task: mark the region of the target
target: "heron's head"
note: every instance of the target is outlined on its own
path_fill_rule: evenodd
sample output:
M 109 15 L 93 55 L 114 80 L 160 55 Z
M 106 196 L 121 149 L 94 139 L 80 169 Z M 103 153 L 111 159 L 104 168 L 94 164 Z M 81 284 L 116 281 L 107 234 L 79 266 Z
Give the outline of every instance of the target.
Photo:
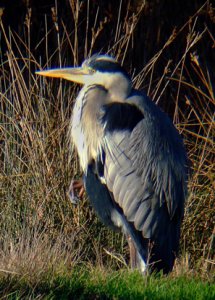
M 91 57 L 83 62 L 81 67 L 69 68 L 65 68 L 53 69 L 41 71 L 36 72 L 36 74 L 49 77 L 62 78 L 77 83 L 87 86 L 92 85 L 99 85 L 106 89 L 113 97 L 117 97 L 123 99 L 127 97 L 130 92 L 131 88 L 131 79 L 122 67 L 113 57 L 106 55 L 98 55 L 96 54 Z

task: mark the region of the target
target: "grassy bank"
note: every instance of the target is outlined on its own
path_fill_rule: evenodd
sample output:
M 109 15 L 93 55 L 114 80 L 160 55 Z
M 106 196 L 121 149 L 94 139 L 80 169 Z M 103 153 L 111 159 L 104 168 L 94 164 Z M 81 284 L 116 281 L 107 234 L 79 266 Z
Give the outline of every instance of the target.
M 78 270 L 63 272 L 62 270 L 54 274 L 48 273 L 43 275 L 38 282 L 31 281 L 28 276 L 20 277 L 16 275 L 9 275 L 4 277 L 0 276 L 0 295 L 7 299 L 83 299 L 166 299 L 183 300 L 187 299 L 205 300 L 203 299 L 212 300 L 215 296 L 215 286 L 209 281 L 202 281 L 202 279 L 197 277 L 195 278 L 183 275 L 176 277 L 171 276 L 165 277 L 157 277 L 152 276 L 143 278 L 138 272 L 133 272 L 126 270 L 122 270 L 117 272 L 109 271 L 105 271 L 100 269 L 88 270 L 82 267 Z

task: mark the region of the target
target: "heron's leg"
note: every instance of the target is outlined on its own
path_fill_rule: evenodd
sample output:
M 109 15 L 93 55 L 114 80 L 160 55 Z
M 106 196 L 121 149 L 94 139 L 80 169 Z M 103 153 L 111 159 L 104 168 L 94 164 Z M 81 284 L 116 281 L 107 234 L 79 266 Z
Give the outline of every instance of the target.
M 130 252 L 130 264 L 132 269 L 138 268 L 137 267 L 137 251 L 133 242 L 133 241 L 129 235 L 128 234 L 127 239 L 128 243 Z
M 81 179 L 77 180 L 72 180 L 70 185 L 69 187 L 68 194 L 70 199 L 72 203 L 77 204 L 78 200 L 83 197 L 84 191 L 85 191 L 84 186 L 83 180 Z M 76 195 L 77 191 L 78 193 L 76 197 Z

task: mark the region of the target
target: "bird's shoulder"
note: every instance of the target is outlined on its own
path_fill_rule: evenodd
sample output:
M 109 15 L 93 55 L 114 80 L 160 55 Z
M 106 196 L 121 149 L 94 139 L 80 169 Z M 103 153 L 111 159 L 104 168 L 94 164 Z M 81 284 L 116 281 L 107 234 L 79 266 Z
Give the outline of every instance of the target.
M 132 131 L 140 121 L 144 121 L 141 126 L 150 126 L 151 123 L 154 128 L 167 127 L 167 130 L 174 130 L 171 122 L 168 117 L 148 96 L 143 92 L 133 89 L 126 99 L 122 102 L 112 102 L 105 104 L 101 106 L 100 117 L 100 122 L 104 125 L 106 130 L 111 132 L 120 130 L 123 131 L 127 130 Z

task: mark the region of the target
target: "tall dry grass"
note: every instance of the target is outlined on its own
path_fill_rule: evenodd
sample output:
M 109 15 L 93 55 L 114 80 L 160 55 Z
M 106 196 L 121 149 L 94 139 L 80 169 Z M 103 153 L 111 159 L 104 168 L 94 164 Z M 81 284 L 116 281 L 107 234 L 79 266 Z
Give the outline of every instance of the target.
M 67 196 L 67 191 L 71 178 L 80 175 L 76 152 L 70 155 L 66 136 L 74 100 L 79 89 L 75 84 L 36 77 L 34 71 L 55 65 L 62 66 L 67 65 L 66 46 L 75 65 L 80 64 L 79 53 L 81 47 L 85 56 L 91 55 L 96 47 L 97 39 L 102 36 L 106 20 L 89 29 L 89 22 L 86 22 L 86 34 L 84 42 L 80 38 L 79 1 L 71 1 L 71 11 L 74 21 L 74 30 L 69 33 L 64 23 L 59 20 L 56 6 L 52 9 L 53 25 L 50 29 L 46 25 L 46 32 L 36 48 L 43 46 L 43 52 L 38 60 L 35 56 L 36 50 L 31 48 L 31 11 L 29 10 L 23 27 L 25 39 L 22 38 L 1 23 L 1 38 L 7 45 L 6 57 L 1 54 L 0 61 L 0 182 L 0 208 L 1 212 L 0 223 L 0 274 L 20 274 L 38 279 L 51 270 L 58 272 L 61 265 L 71 268 L 75 265 L 93 263 L 101 266 L 106 265 L 114 268 L 124 266 L 127 260 L 127 249 L 124 237 L 108 230 L 97 219 L 86 198 L 77 206 L 72 205 Z M 206 35 L 208 39 L 213 39 L 206 26 L 200 32 L 195 31 L 201 9 L 178 30 L 172 33 L 159 51 L 139 73 L 132 73 L 134 84 L 137 88 L 144 88 L 154 101 L 168 111 L 178 129 L 183 136 L 191 164 L 191 174 L 189 180 L 189 197 L 187 201 L 181 241 L 181 262 L 177 267 L 189 269 L 196 268 L 206 271 L 214 266 L 214 196 L 215 178 L 214 143 L 213 139 L 215 131 L 214 116 L 215 100 L 211 72 L 198 56 L 198 47 Z M 113 42 L 100 51 L 113 54 L 128 66 L 127 58 L 132 48 L 135 48 L 133 36 L 144 6 L 124 19 L 120 19 L 120 8 Z M 174 52 L 171 60 L 166 61 L 162 71 L 156 67 L 165 60 L 165 51 L 171 47 L 176 51 L 178 40 L 182 34 L 186 35 L 186 41 L 181 57 L 174 58 Z M 57 46 L 50 54 L 49 39 L 52 34 L 56 35 Z M 168 101 L 164 103 L 163 99 L 168 95 Z

